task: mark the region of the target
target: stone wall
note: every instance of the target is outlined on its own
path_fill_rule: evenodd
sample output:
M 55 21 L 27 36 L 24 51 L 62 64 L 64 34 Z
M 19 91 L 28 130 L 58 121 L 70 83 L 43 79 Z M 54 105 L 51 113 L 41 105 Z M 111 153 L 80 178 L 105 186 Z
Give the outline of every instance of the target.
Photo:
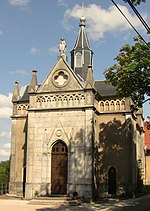
M 11 164 L 10 178 L 9 193 L 14 195 L 23 195 L 23 183 L 25 179 L 24 170 L 25 170 L 26 162 L 25 158 L 26 156 L 26 149 L 27 131 L 27 120 L 26 118 L 16 117 L 12 117 L 12 121 L 11 142 L 11 153 L 10 166 Z
M 132 136 L 133 132 L 132 123 L 130 118 L 126 119 L 125 115 L 121 114 L 101 114 L 97 120 L 96 129 L 97 133 L 97 140 L 95 140 L 95 150 L 94 154 L 95 160 L 95 178 L 97 190 L 96 190 L 98 195 L 108 195 L 108 172 L 110 167 L 114 167 L 116 170 L 116 194 L 123 194 L 132 192 L 133 175 L 133 167 L 132 169 L 133 164 L 132 160 L 135 159 L 135 155 L 133 155 L 133 148 L 135 147 Z
M 68 149 L 68 170 L 67 193 L 69 194 L 76 190 L 82 197 L 85 193 L 91 197 L 92 191 L 92 129 L 93 113 L 92 109 L 77 109 L 75 110 L 58 110 L 48 111 L 44 110 L 40 111 L 29 111 L 28 116 L 28 134 L 27 157 L 27 166 L 26 189 L 26 198 L 30 198 L 34 197 L 34 193 L 38 190 L 42 195 L 46 194 L 46 189 L 42 187 L 47 186 L 49 195 L 51 192 L 51 151 L 52 147 L 57 140 L 61 140 L 67 145 Z

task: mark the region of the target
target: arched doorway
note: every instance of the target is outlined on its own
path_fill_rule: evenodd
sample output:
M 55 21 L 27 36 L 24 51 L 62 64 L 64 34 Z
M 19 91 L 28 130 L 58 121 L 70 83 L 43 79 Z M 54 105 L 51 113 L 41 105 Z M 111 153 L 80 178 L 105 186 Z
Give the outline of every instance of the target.
M 54 194 L 65 194 L 67 191 L 67 174 L 68 158 L 67 147 L 65 143 L 63 141 L 59 140 L 52 148 L 52 152 L 51 167 L 51 193 Z
M 110 167 L 108 173 L 108 194 L 116 194 L 116 169 L 114 167 Z

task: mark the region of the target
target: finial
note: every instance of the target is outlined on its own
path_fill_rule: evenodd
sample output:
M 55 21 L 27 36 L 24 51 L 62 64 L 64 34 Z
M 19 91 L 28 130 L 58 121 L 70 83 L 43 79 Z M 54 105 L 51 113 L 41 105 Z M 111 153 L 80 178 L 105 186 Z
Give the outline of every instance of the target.
M 32 71 L 32 76 L 29 87 L 28 92 L 28 93 L 35 92 L 37 89 L 38 84 L 37 79 L 37 75 L 36 77 L 37 70 L 34 68 Z
M 80 23 L 79 26 L 85 26 L 85 22 L 84 11 L 84 3 L 82 3 L 81 10 L 81 15 L 82 15 L 80 19 Z
M 84 3 L 82 3 L 81 9 L 82 13 L 82 16 L 84 16 Z
M 86 86 L 89 87 L 94 88 L 94 82 L 93 71 L 93 67 L 90 63 L 90 65 L 88 65 L 88 70 L 86 80 Z
M 31 71 L 34 73 L 37 73 L 37 70 L 35 68 Z
M 19 92 L 19 83 L 17 79 L 15 82 L 15 84 L 12 98 L 12 102 L 16 102 L 18 99 L 20 95 Z
M 85 17 L 83 15 L 80 19 L 80 22 L 79 26 L 85 26 Z

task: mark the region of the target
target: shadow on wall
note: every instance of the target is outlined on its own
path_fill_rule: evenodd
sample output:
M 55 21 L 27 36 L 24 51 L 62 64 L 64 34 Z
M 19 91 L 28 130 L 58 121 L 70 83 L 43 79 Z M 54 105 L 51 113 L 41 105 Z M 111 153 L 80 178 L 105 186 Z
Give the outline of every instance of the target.
M 133 190 L 132 184 L 134 183 L 133 178 L 135 177 L 134 173 L 135 163 L 136 165 L 135 157 L 136 159 L 135 150 L 135 146 L 133 140 L 133 132 L 134 132 L 132 123 L 130 117 L 122 124 L 121 121 L 114 118 L 113 120 L 106 123 L 101 123 L 99 126 L 99 140 L 95 143 L 94 148 L 94 161 L 95 167 L 94 171 L 96 186 L 95 184 L 95 189 L 98 196 L 100 192 L 101 193 L 108 193 L 109 185 L 108 173 L 110 168 L 115 168 L 116 172 L 116 191 L 119 195 L 124 193 L 129 195 Z

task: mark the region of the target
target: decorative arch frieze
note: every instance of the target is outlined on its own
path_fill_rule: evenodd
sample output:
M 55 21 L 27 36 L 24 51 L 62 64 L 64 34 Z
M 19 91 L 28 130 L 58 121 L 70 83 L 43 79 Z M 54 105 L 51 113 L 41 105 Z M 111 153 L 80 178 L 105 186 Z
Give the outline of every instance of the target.
M 27 113 L 27 109 L 28 111 L 29 105 L 27 104 L 18 104 L 17 107 L 17 114 L 20 115 L 26 115 Z
M 84 94 L 69 94 L 65 95 L 55 95 L 37 96 L 36 99 L 36 107 L 44 108 L 47 107 L 66 107 L 67 105 L 67 107 L 71 106 L 69 107 L 76 106 L 81 106 L 85 105 L 86 101 L 86 95 Z
M 115 99 L 117 100 L 112 100 L 108 101 L 110 100 L 104 100 L 106 101 L 103 100 L 99 102 L 99 107 L 100 111 L 104 112 L 105 110 L 105 112 L 109 111 L 107 112 L 111 111 L 109 112 L 114 111 L 122 111 L 126 110 L 126 104 L 125 99 Z

